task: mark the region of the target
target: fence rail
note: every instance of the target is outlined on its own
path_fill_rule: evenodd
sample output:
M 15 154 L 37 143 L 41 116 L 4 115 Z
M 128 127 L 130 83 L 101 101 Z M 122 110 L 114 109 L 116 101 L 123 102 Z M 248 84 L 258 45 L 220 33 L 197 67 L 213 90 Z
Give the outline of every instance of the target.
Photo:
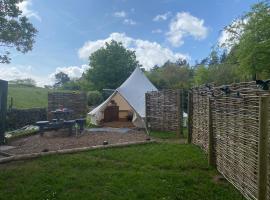
M 224 87 L 216 87 L 208 85 L 194 88 L 190 91 L 189 96 L 190 101 L 189 106 L 189 124 L 190 130 L 189 137 L 189 141 L 201 147 L 208 154 L 209 160 L 209 164 L 216 166 L 218 171 L 242 193 L 247 199 L 254 200 L 270 200 L 270 157 L 269 153 L 270 143 L 269 131 L 270 121 L 270 104 L 269 100 L 270 92 L 262 90 L 256 86 L 256 82 L 249 82 L 247 83 L 234 84 Z

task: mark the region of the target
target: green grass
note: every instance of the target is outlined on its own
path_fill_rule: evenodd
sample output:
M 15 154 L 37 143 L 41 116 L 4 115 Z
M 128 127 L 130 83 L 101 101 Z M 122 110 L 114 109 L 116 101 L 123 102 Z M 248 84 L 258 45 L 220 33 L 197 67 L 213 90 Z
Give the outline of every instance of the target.
M 58 91 L 59 92 L 76 92 L 78 91 L 62 90 L 57 90 L 49 89 L 38 87 L 30 87 L 19 85 L 14 85 L 10 84 L 8 87 L 8 105 L 10 105 L 11 99 L 12 96 L 13 98 L 13 108 L 23 109 L 28 108 L 43 108 L 48 106 L 48 92 Z
M 150 131 L 150 136 L 155 138 L 164 139 L 177 139 L 177 137 L 176 132 L 162 131 Z M 187 137 L 187 128 L 183 128 L 184 139 L 185 138 Z
M 217 183 L 212 179 L 218 174 L 214 169 L 208 168 L 206 156 L 200 149 L 192 145 L 166 144 L 163 143 L 159 144 L 152 144 L 120 148 L 98 150 L 69 155 L 52 155 L 29 161 L 23 161 L 0 165 L 0 199 L 11 199 L 15 200 L 34 199 L 57 199 L 61 200 L 72 199 L 100 199 L 107 200 L 112 199 L 119 200 L 126 199 L 133 200 L 137 199 L 196 200 L 239 200 L 244 199 L 240 194 L 233 186 L 226 182 Z
M 10 103 L 10 98 L 13 97 L 13 108 L 21 108 L 19 109 L 28 108 L 47 107 L 48 101 L 48 92 L 51 90 L 47 89 L 38 87 L 30 87 L 15 85 L 9 85 L 8 90 L 8 106 Z
M 174 139 L 176 138 L 176 134 L 175 132 L 159 131 L 151 131 L 150 134 L 151 137 L 162 139 Z

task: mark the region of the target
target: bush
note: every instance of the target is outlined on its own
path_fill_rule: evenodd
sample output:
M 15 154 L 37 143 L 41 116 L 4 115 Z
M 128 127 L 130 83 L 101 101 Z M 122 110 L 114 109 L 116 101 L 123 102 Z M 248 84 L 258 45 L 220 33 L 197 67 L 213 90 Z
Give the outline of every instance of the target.
M 100 92 L 96 91 L 91 91 L 87 93 L 87 97 L 88 105 L 90 106 L 94 106 L 100 104 L 103 100 L 102 94 Z

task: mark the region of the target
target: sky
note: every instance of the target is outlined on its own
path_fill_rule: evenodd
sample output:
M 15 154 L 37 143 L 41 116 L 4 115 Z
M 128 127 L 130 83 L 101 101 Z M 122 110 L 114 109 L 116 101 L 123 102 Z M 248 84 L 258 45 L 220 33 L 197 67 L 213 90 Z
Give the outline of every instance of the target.
M 223 30 L 225 26 L 230 24 L 234 20 L 249 10 L 251 5 L 258 2 L 258 0 L 56 0 L 26 0 L 21 3 L 18 6 L 34 25 L 38 31 L 33 51 L 23 54 L 11 49 L 11 57 L 12 59 L 10 64 L 0 64 L 0 79 L 11 80 L 15 79 L 30 78 L 34 79 L 38 86 L 51 85 L 54 81 L 54 75 L 58 72 L 62 71 L 68 74 L 72 78 L 80 77 L 83 72 L 89 67 L 89 55 L 113 39 L 122 43 L 127 48 L 136 51 L 136 55 L 137 59 L 144 68 L 148 70 L 157 65 L 161 65 L 168 60 L 175 61 L 181 58 L 186 59 L 192 64 L 208 56 L 212 48 L 220 42 L 225 40 L 227 35 Z

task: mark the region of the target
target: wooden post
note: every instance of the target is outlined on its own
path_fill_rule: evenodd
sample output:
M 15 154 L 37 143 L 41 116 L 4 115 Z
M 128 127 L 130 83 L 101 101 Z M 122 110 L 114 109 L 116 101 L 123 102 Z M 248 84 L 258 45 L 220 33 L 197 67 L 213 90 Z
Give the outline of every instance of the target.
M 181 105 L 180 110 L 180 132 L 182 136 L 184 135 L 183 128 L 183 121 L 184 107 L 184 91 L 182 88 L 180 92 L 180 97 L 181 101 L 180 104 Z
M 214 141 L 213 127 L 212 124 L 212 113 L 211 100 L 212 99 L 208 98 L 208 162 L 209 166 L 211 166 L 215 167 L 216 164 L 215 159 Z
M 188 93 L 188 143 L 191 144 L 192 142 L 192 116 L 193 112 L 192 107 L 193 106 L 192 101 L 192 94 L 190 90 Z
M 149 94 L 147 93 L 145 93 L 145 121 L 144 119 L 146 132 L 149 136 L 150 134 L 148 130 L 148 119 L 149 115 L 148 110 L 149 96 L 148 98 Z
M 181 95 L 180 90 L 177 90 L 176 94 L 177 96 L 176 95 L 177 110 L 177 118 L 178 124 L 176 134 L 178 138 L 180 137 L 181 133 L 182 126 L 181 125 L 181 106 L 180 93 Z
M 3 80 L 0 80 L 0 144 L 3 144 L 5 140 L 5 131 L 6 125 L 5 127 L 6 121 L 7 103 L 7 98 L 8 86 L 8 82 Z
M 267 171 L 268 165 L 267 167 L 268 159 L 268 122 L 269 122 L 268 118 L 269 104 L 269 97 L 260 97 L 259 116 L 259 140 L 258 153 L 259 159 L 258 157 L 259 162 L 258 171 L 258 200 L 266 200 L 267 198 L 267 183 L 268 169 Z

